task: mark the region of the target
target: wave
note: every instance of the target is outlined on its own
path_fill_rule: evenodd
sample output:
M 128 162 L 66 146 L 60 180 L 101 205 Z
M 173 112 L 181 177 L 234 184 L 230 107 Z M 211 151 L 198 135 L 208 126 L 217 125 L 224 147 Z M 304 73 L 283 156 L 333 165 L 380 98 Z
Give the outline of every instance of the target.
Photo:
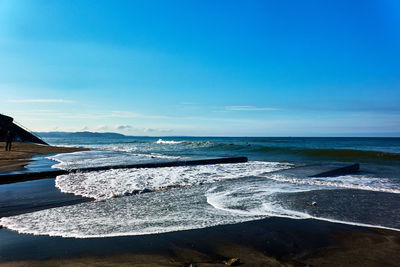
M 238 223 L 272 217 L 284 217 L 294 219 L 314 219 L 346 224 L 395 230 L 399 232 L 397 220 L 384 219 L 385 214 L 398 214 L 396 210 L 386 209 L 380 209 L 387 212 L 383 215 L 378 212 L 367 202 L 360 202 L 352 203 L 351 207 L 356 204 L 361 206 L 356 208 L 362 213 L 356 218 L 335 218 L 335 212 L 332 213 L 333 219 L 326 216 L 314 216 L 302 211 L 297 211 L 283 207 L 274 196 L 281 193 L 292 193 L 310 191 L 320 187 L 313 185 L 301 185 L 290 183 L 283 183 L 268 179 L 262 179 L 254 177 L 239 179 L 232 179 L 211 183 L 206 183 L 202 186 L 191 186 L 117 198 L 108 198 L 101 201 L 83 203 L 76 205 L 54 208 L 0 219 L 0 224 L 8 229 L 27 234 L 82 238 L 106 237 L 153 234 L 202 228 L 219 225 Z M 100 185 L 90 179 L 99 179 L 92 173 L 78 186 L 90 188 L 94 186 L 96 191 Z M 103 177 L 109 186 L 119 186 L 124 185 L 115 181 L 116 176 L 124 176 L 119 173 L 114 177 L 109 173 Z M 199 177 L 199 171 L 187 169 L 177 174 L 192 173 L 183 178 L 184 182 L 189 177 Z M 259 173 L 257 165 L 249 165 L 247 169 L 251 166 Z M 381 216 L 363 216 L 367 213 Z M 270 166 L 277 167 L 279 163 L 275 163 Z M 241 173 L 239 169 L 232 174 Z M 154 180 L 158 175 L 149 178 Z M 210 176 L 210 172 L 202 174 Z M 65 177 L 73 180 L 75 177 Z M 377 203 L 380 207 L 383 203 Z
M 186 141 L 181 141 L 167 140 L 159 139 L 154 143 L 159 144 L 178 144 L 183 143 Z
M 400 160 L 400 154 L 386 152 L 374 151 L 363 150 L 343 149 L 305 149 L 301 152 L 307 155 L 316 156 L 338 157 L 347 158 L 358 158 L 373 159 L 396 160 Z
M 99 200 L 121 196 L 131 195 L 144 190 L 156 191 L 173 187 L 181 187 L 199 184 L 211 183 L 224 180 L 233 179 L 250 176 L 255 176 L 274 171 L 290 168 L 291 164 L 272 162 L 263 162 L 251 161 L 253 162 L 230 164 L 223 164 L 173 167 L 157 168 L 129 169 L 119 169 L 93 172 L 77 173 L 73 173 L 56 177 L 56 185 L 63 193 L 72 193 L 76 195 L 92 198 Z
M 387 152 L 366 150 L 346 149 L 333 149 L 311 148 L 284 147 L 270 146 L 266 146 L 243 144 L 231 144 L 221 143 L 212 148 L 219 148 L 225 150 L 231 151 L 236 150 L 244 150 L 250 152 L 267 153 L 284 154 L 305 156 L 312 157 L 342 158 L 346 160 L 359 159 L 374 159 L 391 160 L 400 161 L 400 154 Z
M 333 177 L 329 177 L 325 178 L 321 177 L 315 178 L 302 178 L 290 177 L 282 175 L 274 174 L 276 175 L 265 176 L 265 178 L 280 182 L 293 184 L 300 185 L 307 185 L 319 187 L 321 189 L 328 188 L 326 187 L 337 188 L 352 189 L 379 192 L 384 192 L 389 193 L 400 194 L 400 185 L 391 183 L 389 179 L 383 178 L 369 177 L 361 175 L 352 175 Z
M 183 141 L 167 140 L 159 139 L 155 142 L 153 143 L 159 144 L 174 145 L 179 144 L 197 146 L 212 146 L 217 144 L 216 142 L 208 141 L 191 141 L 181 140 Z
M 70 153 L 64 153 L 51 156 L 46 158 L 57 162 L 57 164 L 53 165 L 52 168 L 67 170 L 81 168 L 93 167 L 102 166 L 108 166 L 126 164 L 132 164 L 149 162 L 162 161 L 174 159 L 179 159 L 182 157 L 164 155 L 159 153 L 142 154 L 136 153 L 124 153 L 117 149 L 109 149 L 107 150 L 95 150 L 85 151 Z

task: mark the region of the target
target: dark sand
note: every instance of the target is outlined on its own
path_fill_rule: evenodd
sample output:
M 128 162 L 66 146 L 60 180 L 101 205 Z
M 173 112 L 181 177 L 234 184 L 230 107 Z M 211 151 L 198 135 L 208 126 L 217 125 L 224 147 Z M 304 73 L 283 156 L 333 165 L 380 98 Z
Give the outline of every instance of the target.
M 32 156 L 39 155 L 49 154 L 66 153 L 89 150 L 85 148 L 67 147 L 60 147 L 41 145 L 29 143 L 13 142 L 12 145 L 12 151 L 5 151 L 5 142 L 0 142 L 0 172 L 6 172 L 19 170 L 23 169 L 24 166 L 29 163 Z
M 316 266 L 399 266 L 400 260 L 400 232 L 393 231 L 359 227 L 312 220 L 295 220 L 283 218 L 271 218 L 262 220 L 232 225 L 219 226 L 196 230 L 176 232 L 155 235 L 84 239 L 65 238 L 27 235 L 20 235 L 5 229 L 0 230 L 0 238 L 3 242 L 0 246 L 0 266 L 121 266 L 188 266 L 192 263 L 198 266 L 223 266 L 223 261 L 233 257 L 241 258 L 241 266 L 305 266 L 309 264 Z

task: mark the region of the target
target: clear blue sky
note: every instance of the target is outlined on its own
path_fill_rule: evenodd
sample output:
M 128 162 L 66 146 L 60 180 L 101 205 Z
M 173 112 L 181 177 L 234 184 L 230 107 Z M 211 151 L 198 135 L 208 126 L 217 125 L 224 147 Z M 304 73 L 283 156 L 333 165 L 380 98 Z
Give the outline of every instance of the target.
M 34 131 L 111 131 L 134 135 L 208 135 L 241 136 L 400 136 L 400 0 L 322 1 L 148 1 L 84 1 L 0 0 L 0 112 L 11 116 Z

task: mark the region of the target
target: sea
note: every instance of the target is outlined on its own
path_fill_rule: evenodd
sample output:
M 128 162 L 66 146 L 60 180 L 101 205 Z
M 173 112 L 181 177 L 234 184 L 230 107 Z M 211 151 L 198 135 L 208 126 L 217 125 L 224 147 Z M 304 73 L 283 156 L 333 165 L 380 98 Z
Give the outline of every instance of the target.
M 93 199 L 82 203 L 52 208 L 1 218 L 0 225 L 11 230 L 27 234 L 82 238 L 91 238 L 153 234 L 194 229 L 263 219 L 271 217 L 283 217 L 295 219 L 313 219 L 353 225 L 378 227 L 400 231 L 400 138 L 328 138 L 270 137 L 78 137 L 71 138 L 58 137 L 44 139 L 51 145 L 91 148 L 87 151 L 46 156 L 48 167 L 55 169 L 70 169 L 127 164 L 230 157 L 248 157 L 249 161 L 245 163 L 134 169 L 116 169 L 73 173 L 56 177 L 54 185 L 60 192 Z M 355 163 L 360 163 L 360 172 L 332 177 L 309 177 L 313 172 Z

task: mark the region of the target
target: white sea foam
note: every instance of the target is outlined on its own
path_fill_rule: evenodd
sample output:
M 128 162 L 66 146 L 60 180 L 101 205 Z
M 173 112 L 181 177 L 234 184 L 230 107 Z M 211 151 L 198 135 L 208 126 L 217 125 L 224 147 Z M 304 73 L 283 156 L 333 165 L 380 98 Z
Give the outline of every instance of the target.
M 240 216 L 269 217 L 282 217 L 294 219 L 314 219 L 359 226 L 380 228 L 400 231 L 400 229 L 394 227 L 384 226 L 387 222 L 386 218 L 380 218 L 375 216 L 369 218 L 371 222 L 375 220 L 378 223 L 368 223 L 369 221 L 364 222 L 341 219 L 330 218 L 318 216 L 314 216 L 302 211 L 293 210 L 283 207 L 284 198 L 276 198 L 282 193 L 288 193 L 311 192 L 316 188 L 315 185 L 301 184 L 292 184 L 282 183 L 271 180 L 262 181 L 256 180 L 252 182 L 247 181 L 242 183 L 240 182 L 226 186 L 215 186 L 210 188 L 206 193 L 207 201 L 210 205 L 219 210 L 236 214 Z M 367 219 L 361 215 L 362 220 Z M 397 222 L 391 221 L 392 224 Z M 373 207 L 368 208 L 373 209 Z
M 285 184 L 262 182 L 256 180 L 252 183 L 248 181 L 244 183 L 238 183 L 234 185 L 230 185 L 229 188 L 225 186 L 219 186 L 213 187 L 206 192 L 207 202 L 217 209 L 237 214 L 251 216 L 275 216 L 302 219 L 311 217 L 308 214 L 284 209 L 279 206 L 273 198 L 274 194 L 281 193 L 290 193 L 307 191 L 312 190 L 307 188 L 292 186 Z
M 158 139 L 155 143 L 154 141 L 155 144 L 174 145 L 179 144 L 183 144 L 190 147 L 204 147 L 211 146 L 216 144 L 215 142 L 207 141 L 184 141 L 186 140 L 181 141 L 169 140 Z
M 183 143 L 186 141 L 181 141 L 167 140 L 159 139 L 154 143 L 159 144 L 178 144 Z
M 93 150 L 111 151 L 116 152 L 136 153 L 140 155 L 144 155 L 153 153 L 156 151 L 161 152 L 159 151 L 164 151 L 169 152 L 174 147 L 162 146 L 155 146 L 154 143 L 120 143 L 112 144 L 90 145 L 85 146 Z M 174 156 L 168 155 L 163 154 L 163 156 L 166 156 L 174 158 L 179 158 L 178 156 Z
M 354 189 L 381 192 L 400 194 L 400 184 L 396 184 L 392 182 L 392 180 L 385 178 L 370 177 L 363 175 L 350 175 L 334 177 L 319 177 L 309 178 L 311 177 L 302 178 L 290 177 L 278 174 L 268 175 L 266 178 L 280 182 L 293 184 L 300 185 L 308 185 L 313 186 L 314 189 L 322 189 L 337 188 Z
M 261 218 L 256 216 L 240 216 L 215 209 L 206 203 L 203 191 L 189 189 L 177 189 L 160 192 L 106 200 L 101 202 L 84 203 L 77 205 L 54 208 L 11 217 L 0 218 L 0 224 L 9 229 L 24 233 L 39 235 L 85 238 L 151 234 L 201 228 L 235 222 L 242 222 Z
M 71 153 L 59 154 L 52 156 L 46 158 L 59 162 L 51 167 L 54 168 L 67 170 L 71 169 L 92 167 L 105 166 L 128 164 L 132 164 L 150 162 L 154 162 L 160 160 L 168 160 L 179 159 L 180 157 L 169 156 L 158 153 L 144 154 L 126 153 L 118 151 L 98 150 L 94 150 L 90 151 L 86 151 L 78 152 Z
M 136 191 L 145 189 L 156 190 L 173 186 L 184 186 L 193 185 L 201 183 L 211 183 L 223 180 L 260 175 L 264 173 L 290 168 L 292 165 L 284 163 L 268 162 L 260 162 L 252 161 L 252 162 L 233 164 L 223 164 L 175 167 L 132 169 L 118 169 L 102 171 L 78 173 L 73 173 L 56 177 L 56 186 L 63 192 L 93 198 L 100 200 L 112 197 L 130 194 Z
M 399 231 L 399 229 L 383 225 L 366 222 L 349 221 L 313 216 L 301 211 L 296 211 L 285 208 L 276 200 L 275 196 L 283 192 L 293 193 L 297 192 L 310 191 L 313 186 L 283 183 L 272 180 L 248 177 L 249 178 L 227 180 L 201 186 L 196 186 L 153 192 L 146 194 L 107 199 L 97 202 L 89 202 L 76 205 L 54 208 L 0 219 L 0 225 L 21 233 L 67 237 L 84 238 L 105 237 L 152 234 L 201 228 L 218 225 L 237 223 L 265 218 L 272 216 L 296 219 L 315 219 L 361 226 L 384 228 Z

